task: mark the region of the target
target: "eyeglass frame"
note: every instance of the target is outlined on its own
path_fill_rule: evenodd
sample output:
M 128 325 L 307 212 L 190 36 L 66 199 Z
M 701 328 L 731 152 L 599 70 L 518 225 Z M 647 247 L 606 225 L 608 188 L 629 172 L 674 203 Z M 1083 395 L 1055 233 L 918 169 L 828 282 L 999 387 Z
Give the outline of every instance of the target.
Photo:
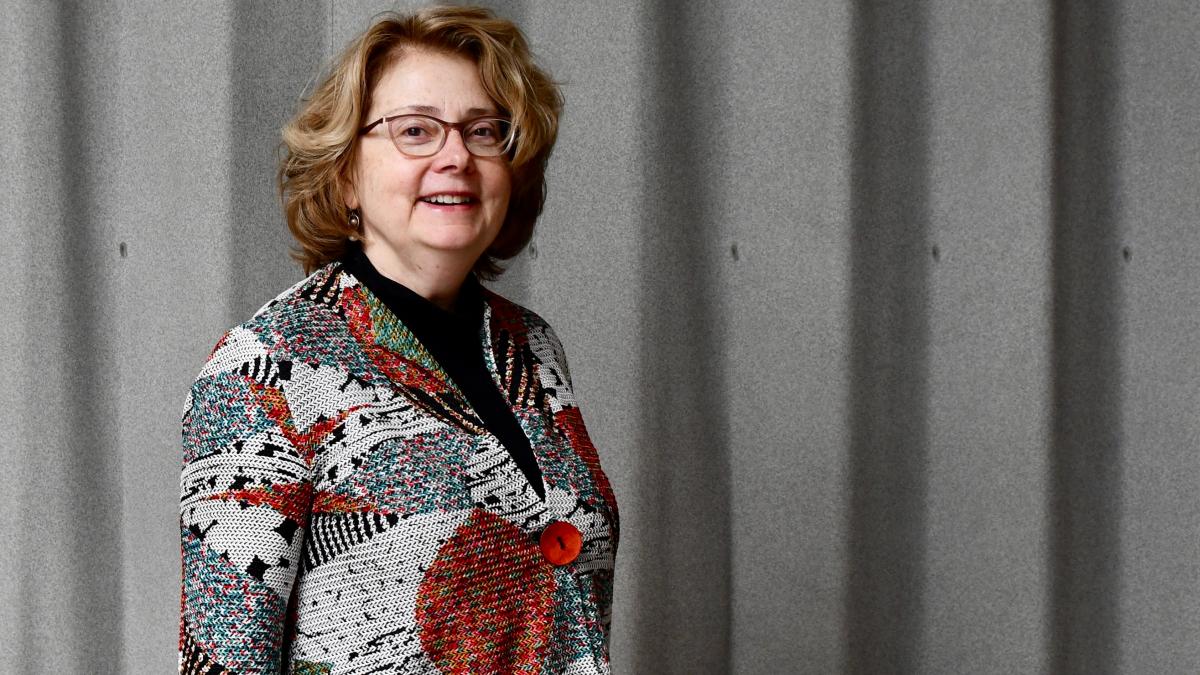
M 433 151 L 426 155 L 414 155 L 404 151 L 396 141 L 388 128 L 388 137 L 394 146 L 403 156 L 411 158 L 424 158 L 434 156 L 443 149 L 452 130 L 457 130 L 462 139 L 464 148 L 473 156 L 480 157 L 498 157 L 506 155 L 512 152 L 516 142 L 515 125 L 510 118 L 491 115 L 485 115 L 458 122 L 449 122 L 430 115 L 419 113 L 402 113 L 393 115 L 384 116 L 358 130 L 360 135 L 365 135 L 378 126 L 402 117 L 419 117 L 431 120 L 439 124 L 444 132 L 439 146 Z M 481 155 L 472 151 L 463 132 L 470 125 L 483 120 L 493 120 L 502 122 L 508 125 L 510 129 L 507 140 L 500 151 L 495 155 Z

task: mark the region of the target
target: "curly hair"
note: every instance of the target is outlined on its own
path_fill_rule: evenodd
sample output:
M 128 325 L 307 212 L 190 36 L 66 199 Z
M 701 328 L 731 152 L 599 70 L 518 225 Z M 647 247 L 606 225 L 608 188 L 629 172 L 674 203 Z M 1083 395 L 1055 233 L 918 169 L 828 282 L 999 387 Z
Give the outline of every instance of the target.
M 278 173 L 279 190 L 289 229 L 300 247 L 291 254 L 308 273 L 344 255 L 354 231 L 348 223 L 348 211 L 342 199 L 341 186 L 357 149 L 358 134 L 370 105 L 370 93 L 387 68 L 408 48 L 427 49 L 466 57 L 476 64 L 485 91 L 512 121 L 517 137 L 509 156 L 513 179 L 508 211 L 497 238 L 478 260 L 473 271 L 489 280 L 503 272 L 499 262 L 517 256 L 529 242 L 545 201 L 545 168 L 555 142 L 563 100 L 557 84 L 535 64 L 526 40 L 516 25 L 481 7 L 429 7 L 408 15 L 388 13 L 379 16 L 366 31 L 349 44 L 283 130 L 283 152 Z

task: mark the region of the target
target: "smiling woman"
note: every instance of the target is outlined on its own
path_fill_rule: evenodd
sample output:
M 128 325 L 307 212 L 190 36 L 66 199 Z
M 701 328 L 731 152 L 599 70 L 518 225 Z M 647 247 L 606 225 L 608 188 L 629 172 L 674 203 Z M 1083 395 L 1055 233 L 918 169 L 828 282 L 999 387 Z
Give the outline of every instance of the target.
M 387 69 L 373 88 L 368 119 L 388 119 L 387 124 L 369 124 L 361 138 L 343 189 L 346 207 L 360 214 L 364 250 L 376 267 L 385 275 L 449 310 L 463 279 L 498 235 L 507 210 L 511 188 L 511 170 L 496 132 L 502 122 L 485 123 L 500 115 L 483 86 L 475 63 L 462 56 L 410 48 Z M 472 133 L 465 136 L 463 129 L 446 131 L 444 122 L 433 115 L 455 118 Z M 427 112 L 428 117 L 396 113 Z M 477 147 L 480 139 L 487 141 L 482 149 Z
M 555 137 L 561 98 L 550 78 L 535 66 L 517 27 L 479 8 L 433 8 L 408 16 L 386 15 L 351 43 L 284 132 L 286 149 L 279 177 L 287 218 L 308 276 L 220 339 L 191 390 L 183 417 L 181 671 L 189 673 L 508 673 L 609 673 L 608 640 L 618 523 L 615 498 L 582 422 L 559 341 L 543 319 L 480 286 L 528 243 L 544 199 L 544 171 Z

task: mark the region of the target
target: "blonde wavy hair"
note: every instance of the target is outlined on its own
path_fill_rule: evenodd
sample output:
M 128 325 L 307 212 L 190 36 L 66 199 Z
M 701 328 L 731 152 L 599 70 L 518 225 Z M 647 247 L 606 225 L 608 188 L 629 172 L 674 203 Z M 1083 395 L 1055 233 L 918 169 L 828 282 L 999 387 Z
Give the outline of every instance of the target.
M 373 88 L 388 67 L 408 49 L 424 49 L 464 56 L 477 64 L 484 90 L 513 122 L 517 142 L 509 154 L 513 179 L 507 215 L 498 236 L 474 266 L 476 274 L 491 280 L 503 272 L 499 262 L 516 256 L 528 244 L 545 201 L 545 168 L 555 142 L 563 100 L 557 84 L 535 64 L 525 37 L 513 23 L 479 7 L 430 7 L 409 15 L 387 13 L 379 16 L 366 31 L 349 44 L 283 130 L 283 152 L 278 173 L 279 190 L 289 229 L 300 247 L 291 254 L 309 273 L 345 254 L 351 235 L 359 235 L 348 223 L 349 212 L 342 199 L 342 187 L 357 149 L 359 130 L 365 123 Z

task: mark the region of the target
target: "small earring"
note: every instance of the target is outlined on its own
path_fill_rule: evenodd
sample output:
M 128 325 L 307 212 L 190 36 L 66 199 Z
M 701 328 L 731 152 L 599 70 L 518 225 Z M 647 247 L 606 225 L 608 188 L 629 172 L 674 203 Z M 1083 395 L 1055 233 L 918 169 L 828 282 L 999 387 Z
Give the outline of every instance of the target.
M 349 235 L 349 239 L 353 241 L 359 240 L 357 234 L 360 232 L 361 222 L 360 216 L 357 210 L 351 210 L 348 219 L 348 224 L 354 233 Z

